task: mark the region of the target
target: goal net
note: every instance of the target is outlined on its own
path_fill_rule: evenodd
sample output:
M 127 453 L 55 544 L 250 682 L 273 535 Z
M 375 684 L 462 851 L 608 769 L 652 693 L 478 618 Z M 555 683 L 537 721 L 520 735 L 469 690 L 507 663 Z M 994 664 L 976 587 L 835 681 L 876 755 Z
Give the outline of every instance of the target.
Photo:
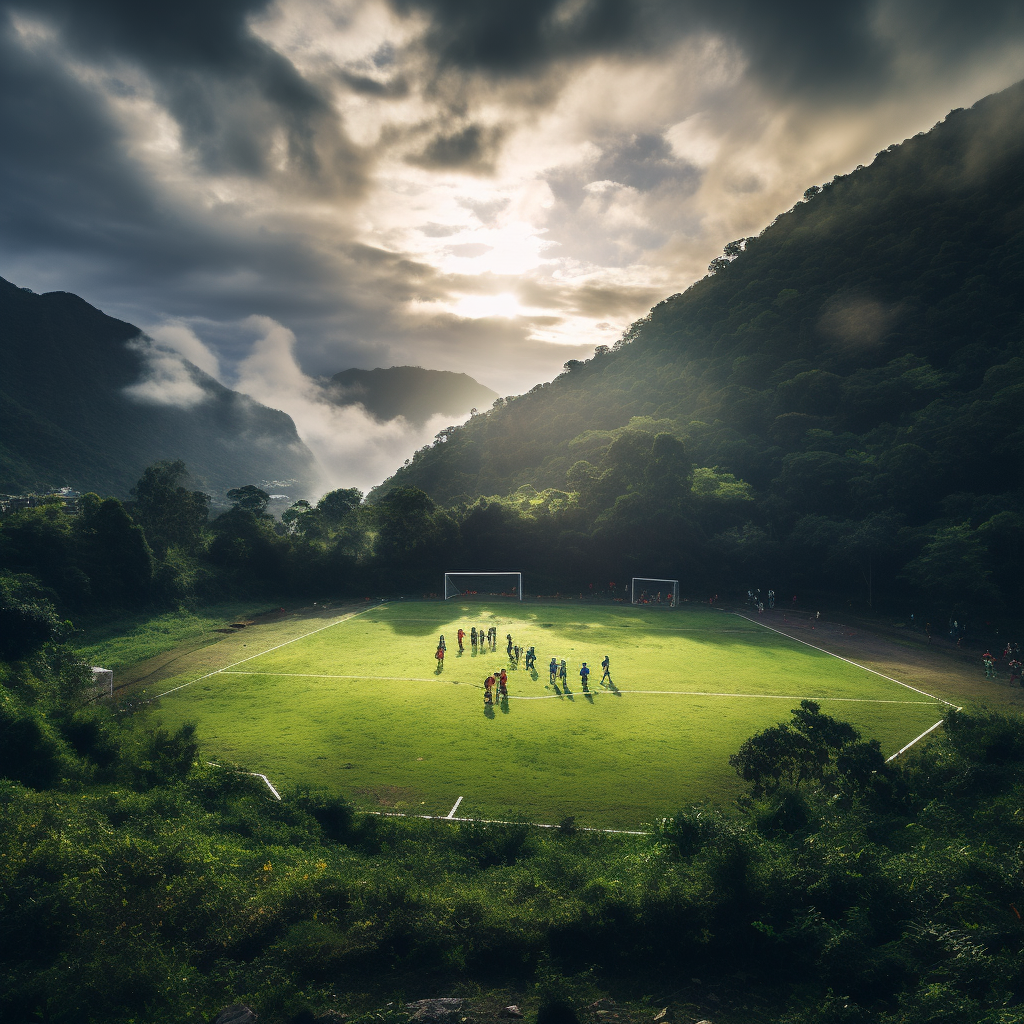
M 522 600 L 522 572 L 446 572 L 444 576 L 444 597 L 446 601 L 452 597 L 485 596 L 491 598 L 507 597 Z
M 671 607 L 677 607 L 679 602 L 679 580 L 636 577 L 632 579 L 632 604 L 666 604 Z

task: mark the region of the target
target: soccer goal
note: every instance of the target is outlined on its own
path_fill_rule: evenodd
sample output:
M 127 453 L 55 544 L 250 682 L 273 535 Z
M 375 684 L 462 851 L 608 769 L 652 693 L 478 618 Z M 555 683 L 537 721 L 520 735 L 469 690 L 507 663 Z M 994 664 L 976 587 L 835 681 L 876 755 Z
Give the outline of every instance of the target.
M 677 607 L 679 603 L 679 580 L 637 577 L 632 579 L 632 593 L 631 600 L 632 604 L 653 604 L 664 603 L 672 607 Z
M 444 598 L 471 596 L 504 597 L 513 597 L 523 601 L 522 572 L 446 572 L 444 576 Z

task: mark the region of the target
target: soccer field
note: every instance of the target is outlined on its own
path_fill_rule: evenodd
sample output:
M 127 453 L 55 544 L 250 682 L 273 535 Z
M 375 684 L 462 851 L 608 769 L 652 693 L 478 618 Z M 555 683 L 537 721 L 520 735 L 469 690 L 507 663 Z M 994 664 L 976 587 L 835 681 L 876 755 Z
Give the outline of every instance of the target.
M 514 815 L 552 824 L 571 814 L 580 824 L 629 829 L 703 798 L 726 801 L 742 789 L 727 759 L 752 733 L 785 719 L 804 697 L 818 700 L 825 712 L 855 725 L 865 738 L 878 738 L 888 756 L 942 718 L 949 705 L 732 614 L 699 607 L 675 610 L 451 602 L 378 605 L 192 681 L 172 681 L 151 715 L 167 726 L 197 720 L 205 755 L 240 763 L 269 777 L 278 788 L 309 784 L 340 792 L 363 808 L 446 815 L 461 796 L 458 816 L 502 818 Z M 482 681 L 502 667 L 509 669 L 509 700 L 485 707 Z M 508 632 L 521 647 L 536 646 L 537 671 L 511 667 L 504 649 Z M 471 648 L 468 633 L 497 625 L 497 650 Z M 547 667 L 552 655 L 568 663 L 568 688 L 550 685 Z M 592 670 L 589 695 L 583 693 L 578 672 L 584 660 Z M 449 648 L 442 670 L 433 657 L 441 633 Z M 603 656 L 610 656 L 612 687 L 599 684 Z M 466 629 L 465 653 L 457 652 L 458 626 Z

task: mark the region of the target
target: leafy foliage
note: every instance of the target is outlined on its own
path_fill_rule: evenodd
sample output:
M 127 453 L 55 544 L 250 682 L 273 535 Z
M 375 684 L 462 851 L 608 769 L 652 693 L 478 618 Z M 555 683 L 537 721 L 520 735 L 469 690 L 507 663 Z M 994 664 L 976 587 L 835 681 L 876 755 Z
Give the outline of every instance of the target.
M 523 823 L 494 827 L 358 815 L 337 796 L 305 788 L 273 801 L 258 779 L 198 759 L 193 729 L 145 731 L 81 705 L 74 663 L 50 642 L 0 677 L 3 725 L 22 722 L 18 757 L 0 758 L 0 1014 L 9 1019 L 173 1022 L 208 1018 L 227 1001 L 245 1000 L 268 1022 L 303 1021 L 329 1005 L 369 1022 L 373 1007 L 450 987 L 465 991 L 516 986 L 538 1019 L 569 1020 L 599 994 L 660 990 L 681 963 L 702 979 L 702 996 L 758 1003 L 760 1019 L 799 1024 L 826 1021 L 1012 1020 L 1024 988 L 1024 931 L 1019 916 L 1023 740 L 1020 719 L 981 712 L 952 712 L 945 736 L 882 772 L 851 728 L 806 702 L 773 731 L 778 753 L 754 737 L 737 757 L 741 771 L 754 762 L 767 767 L 737 808 L 688 807 L 658 823 L 649 836 L 602 835 L 573 827 L 541 831 Z
M 1017 606 L 1024 594 L 1008 560 L 1020 554 L 1024 437 L 1019 414 L 1024 386 L 1024 227 L 1019 216 L 1024 194 L 1019 168 L 1024 158 L 1024 84 L 951 114 L 930 132 L 879 153 L 872 164 L 818 187 L 757 237 L 730 243 L 708 277 L 658 305 L 614 346 L 584 362 L 572 361 L 558 378 L 449 430 L 373 493 L 371 502 L 397 487 L 418 486 L 442 505 L 467 508 L 484 496 L 564 488 L 597 513 L 581 520 L 568 503 L 549 525 L 579 552 L 579 561 L 609 553 L 612 538 L 630 537 L 633 556 L 658 565 L 666 539 L 683 530 L 690 557 L 665 559 L 709 592 L 771 580 L 776 589 L 854 592 L 866 601 L 929 598 L 942 613 L 963 605 Z M 697 469 L 695 495 L 671 472 L 642 498 L 640 476 L 612 467 L 635 442 L 626 437 L 634 431 L 670 435 Z M 742 482 L 751 500 L 724 508 L 708 499 L 701 474 L 714 472 Z

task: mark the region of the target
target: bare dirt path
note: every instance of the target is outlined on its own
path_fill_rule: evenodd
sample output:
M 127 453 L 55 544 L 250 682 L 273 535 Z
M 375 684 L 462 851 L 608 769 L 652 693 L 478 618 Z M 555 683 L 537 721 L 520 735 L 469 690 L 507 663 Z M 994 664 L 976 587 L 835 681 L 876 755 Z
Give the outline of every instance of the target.
M 880 626 L 814 619 L 810 614 L 777 609 L 757 614 L 745 609 L 737 609 L 736 614 L 871 669 L 961 706 L 983 705 L 994 709 L 1024 712 L 1024 690 L 1016 682 L 1011 688 L 1005 663 L 997 662 L 997 678 L 985 680 L 980 657 L 971 652 L 964 652 L 938 641 L 930 644 L 921 635 Z
M 310 632 L 318 627 L 356 611 L 366 610 L 366 602 L 350 602 L 322 607 L 309 607 L 269 613 L 244 620 L 245 628 L 223 632 L 216 628 L 206 637 L 184 643 L 122 671 L 115 683 L 115 694 L 119 696 L 138 695 L 151 689 L 159 690 L 158 684 L 166 680 L 204 674 Z

